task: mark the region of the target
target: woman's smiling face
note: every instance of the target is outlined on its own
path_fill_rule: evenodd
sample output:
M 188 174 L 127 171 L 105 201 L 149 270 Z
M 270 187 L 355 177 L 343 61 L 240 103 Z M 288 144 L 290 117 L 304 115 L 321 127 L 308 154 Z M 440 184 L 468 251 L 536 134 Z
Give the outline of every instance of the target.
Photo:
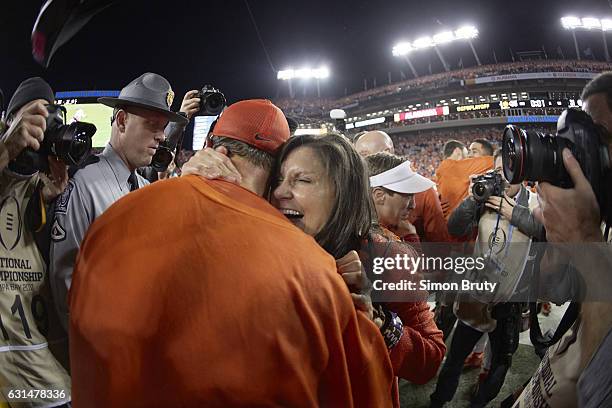
M 272 204 L 277 208 L 293 223 L 307 234 L 313 236 L 320 232 L 329 219 L 335 200 L 335 190 L 332 182 L 322 162 L 315 151 L 308 147 L 300 147 L 290 152 L 281 165 L 278 180 L 278 184 L 273 193 Z

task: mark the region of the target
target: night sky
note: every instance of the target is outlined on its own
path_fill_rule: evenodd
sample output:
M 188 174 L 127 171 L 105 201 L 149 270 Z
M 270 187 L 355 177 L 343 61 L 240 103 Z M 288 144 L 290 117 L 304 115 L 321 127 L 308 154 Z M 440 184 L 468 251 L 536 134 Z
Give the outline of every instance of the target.
M 551 58 L 556 56 L 559 45 L 567 58 L 576 58 L 570 33 L 562 29 L 559 19 L 566 14 L 612 18 L 612 8 L 607 0 L 531 0 L 379 1 L 311 1 L 248 0 L 270 58 L 269 63 L 251 20 L 244 0 L 206 1 L 180 1 L 124 0 L 99 14 L 74 38 L 57 52 L 47 70 L 43 69 L 31 57 L 30 33 L 42 2 L 29 0 L 2 0 L 0 8 L 0 36 L 2 47 L 0 62 L 0 86 L 8 99 L 20 81 L 30 76 L 39 75 L 47 79 L 56 91 L 95 89 L 119 89 L 143 72 L 150 71 L 162 74 L 171 82 L 179 102 L 185 91 L 209 83 L 221 88 L 230 101 L 258 97 L 273 98 L 287 94 L 286 84 L 277 81 L 274 69 L 324 64 L 332 70 L 332 76 L 320 85 L 324 96 L 336 97 L 363 89 L 364 77 L 371 85 L 375 76 L 379 85 L 386 83 L 390 71 L 394 82 L 400 79 L 400 69 L 410 76 L 406 63 L 390 54 L 392 46 L 400 40 L 411 40 L 470 23 L 478 27 L 481 36 L 473 42 L 484 64 L 493 61 L 493 49 L 499 61 L 510 61 L 510 51 L 525 51 L 545 48 Z M 450 65 L 456 67 L 461 57 L 465 66 L 476 64 L 466 42 L 443 46 L 442 50 Z M 413 63 L 421 74 L 441 71 L 441 64 L 433 50 L 421 50 L 412 55 Z M 580 49 L 591 48 L 596 58 L 603 59 L 601 33 L 579 33 Z M 315 88 L 311 83 L 306 90 L 312 95 Z M 303 87 L 298 86 L 300 96 Z

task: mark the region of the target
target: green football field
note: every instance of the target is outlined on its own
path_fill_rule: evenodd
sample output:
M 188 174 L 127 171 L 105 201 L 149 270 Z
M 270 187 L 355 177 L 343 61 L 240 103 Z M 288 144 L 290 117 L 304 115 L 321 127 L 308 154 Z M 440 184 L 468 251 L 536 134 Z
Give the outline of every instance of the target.
M 97 129 L 92 141 L 93 147 L 105 147 L 110 138 L 111 130 L 110 119 L 112 115 L 113 109 L 104 105 L 95 103 L 89 104 L 68 104 L 64 105 L 67 111 L 67 122 L 70 123 L 74 120 L 85 122 L 93 123 Z

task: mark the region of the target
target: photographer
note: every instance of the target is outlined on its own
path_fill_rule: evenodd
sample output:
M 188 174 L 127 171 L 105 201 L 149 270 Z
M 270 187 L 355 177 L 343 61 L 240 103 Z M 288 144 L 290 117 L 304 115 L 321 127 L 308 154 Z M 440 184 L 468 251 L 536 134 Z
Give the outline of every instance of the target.
M 49 345 L 62 336 L 50 293 L 46 264 L 35 242 L 35 233 L 45 225 L 47 203 L 54 199 L 66 186 L 68 178 L 66 165 L 54 157 L 48 157 L 50 172 L 49 176 L 37 171 L 32 174 L 21 174 L 14 171 L 15 159 L 26 149 L 39 150 L 46 135 L 48 112 L 47 105 L 54 103 L 54 95 L 49 85 L 41 78 L 30 78 L 21 83 L 11 99 L 7 110 L 6 131 L 0 138 L 0 204 L 0 295 L 0 377 L 6 381 L 0 390 L 0 405 L 5 401 L 17 401 L 24 390 L 57 390 L 57 392 L 27 399 L 35 405 L 54 403 L 56 407 L 70 401 L 70 379 L 66 370 L 51 352 Z
M 554 407 L 597 407 L 612 406 L 612 376 L 609 371 L 612 361 L 612 303 L 609 298 L 609 291 L 612 286 L 612 253 L 609 243 L 605 243 L 600 224 L 603 215 L 610 212 L 609 208 L 601 208 L 595 195 L 602 192 L 595 189 L 581 168 L 580 164 L 568 149 L 563 149 L 563 164 L 573 183 L 573 188 L 563 189 L 548 183 L 539 183 L 538 188 L 540 207 L 535 213 L 546 228 L 548 241 L 562 247 L 564 253 L 571 257 L 567 260 L 577 269 L 581 280 L 581 290 L 589 301 L 582 303 L 579 316 L 571 330 L 554 346 L 550 348 L 528 387 L 520 397 L 520 401 L 539 399 Z M 607 131 L 607 146 L 610 151 L 610 133 L 612 129 L 612 73 L 606 72 L 591 80 L 582 91 L 583 110 L 590 115 L 595 123 L 603 126 Z M 554 386 L 549 389 L 539 389 L 530 385 L 544 378 Z M 606 183 L 601 186 L 604 193 L 610 193 L 610 183 Z
M 465 359 L 484 334 L 488 333 L 491 345 L 492 361 L 489 374 L 480 385 L 472 401 L 471 407 L 483 407 L 497 396 L 503 384 L 507 372 L 510 367 L 513 353 L 517 350 L 521 319 L 521 303 L 511 302 L 492 304 L 480 303 L 473 300 L 471 302 L 457 301 L 454 308 L 458 321 L 450 348 L 439 376 L 435 392 L 431 396 L 431 407 L 440 407 L 452 399 L 457 387 Z M 509 185 L 504 188 L 500 177 L 488 179 L 496 181 L 488 184 L 490 196 L 484 201 L 486 196 L 475 197 L 474 179 L 478 177 L 472 176 L 468 196 L 451 214 L 448 224 L 449 234 L 460 237 L 472 234 L 478 228 L 477 244 L 481 244 L 484 239 L 491 242 L 491 237 L 496 236 L 498 228 L 503 229 L 502 235 L 508 238 L 508 244 L 513 241 L 511 237 L 524 236 L 543 237 L 543 228 L 534 220 L 529 208 L 530 192 L 521 185 Z M 529 247 L 524 245 L 511 250 L 516 257 L 529 255 Z M 496 172 L 502 171 L 501 151 L 497 151 L 494 157 Z M 513 275 L 523 270 L 516 270 L 508 274 Z M 521 254 L 515 253 L 524 249 L 528 250 Z M 512 233 L 514 226 L 519 230 Z M 495 194 L 502 193 L 503 197 Z M 532 266 L 528 263 L 525 268 Z

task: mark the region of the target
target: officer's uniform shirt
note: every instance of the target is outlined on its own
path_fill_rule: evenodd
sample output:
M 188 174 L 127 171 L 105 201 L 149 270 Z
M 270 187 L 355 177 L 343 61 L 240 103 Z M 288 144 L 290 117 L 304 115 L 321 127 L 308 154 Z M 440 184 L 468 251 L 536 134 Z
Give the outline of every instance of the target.
M 73 269 L 81 242 L 92 222 L 116 201 L 130 191 L 128 180 L 131 172 L 109 143 L 100 156 L 100 161 L 89 165 L 77 172 L 56 202 L 55 215 L 51 231 L 50 266 L 51 288 L 55 297 L 60 317 L 67 330 L 68 324 L 67 294 L 71 284 Z M 139 187 L 150 183 L 141 176 L 136 174 Z
M 11 407 L 54 406 L 70 400 L 70 379 L 67 372 L 50 351 L 49 344 L 58 334 L 59 324 L 52 302 L 46 265 L 34 239 L 33 233 L 26 225 L 26 208 L 29 201 L 42 199 L 36 192 L 36 186 L 39 180 L 38 175 L 30 176 L 20 176 L 6 170 L 0 173 L 0 406 L 9 399 Z M 35 390 L 47 390 L 41 394 Z

